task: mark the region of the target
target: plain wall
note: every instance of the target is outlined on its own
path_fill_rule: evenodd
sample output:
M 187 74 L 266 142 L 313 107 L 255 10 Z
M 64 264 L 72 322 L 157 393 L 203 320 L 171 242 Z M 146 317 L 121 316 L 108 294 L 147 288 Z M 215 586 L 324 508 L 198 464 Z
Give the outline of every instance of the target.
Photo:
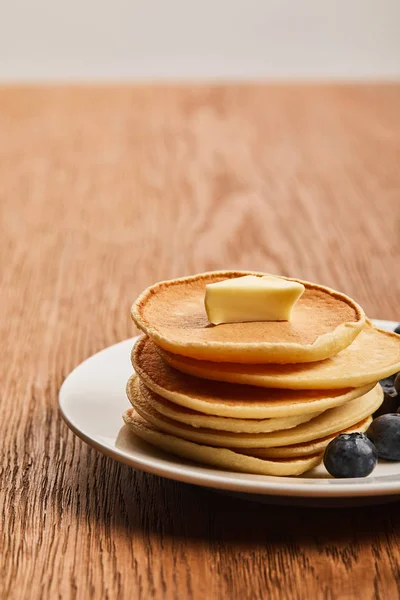
M 219 78 L 231 79 L 276 78 L 373 79 L 398 78 L 400 74 L 400 0 L 203 0 L 194 2 L 186 0 L 0 0 L 0 80 L 133 79 L 196 79 Z

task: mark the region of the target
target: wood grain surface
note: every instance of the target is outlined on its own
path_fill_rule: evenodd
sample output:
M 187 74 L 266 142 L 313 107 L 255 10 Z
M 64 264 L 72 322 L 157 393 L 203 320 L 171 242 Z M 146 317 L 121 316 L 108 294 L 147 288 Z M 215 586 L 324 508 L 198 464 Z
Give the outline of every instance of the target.
M 0 364 L 1 406 L 1 542 L 0 598 L 13 599 L 249 599 L 391 599 L 400 598 L 400 505 L 340 509 L 264 506 L 137 472 L 97 453 L 74 436 L 60 418 L 57 402 L 59 386 L 72 368 L 89 355 L 134 333 L 128 310 L 137 293 L 156 280 L 218 268 L 245 268 L 275 272 L 328 284 L 356 297 L 370 316 L 400 320 L 400 85 L 331 86 L 256 86 L 45 88 L 1 88 L 0 93 L 1 316 L 0 323 L 3 354 Z

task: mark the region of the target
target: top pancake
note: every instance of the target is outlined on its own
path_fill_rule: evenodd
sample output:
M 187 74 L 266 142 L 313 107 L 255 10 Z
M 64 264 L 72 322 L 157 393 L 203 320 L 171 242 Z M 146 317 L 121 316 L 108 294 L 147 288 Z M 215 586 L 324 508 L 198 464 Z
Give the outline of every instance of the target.
M 365 324 L 365 316 L 361 307 L 345 295 L 325 287 L 298 280 L 307 288 L 292 311 L 292 320 L 288 322 L 254 322 L 211 325 L 207 318 L 204 305 L 205 288 L 207 284 L 246 275 L 266 275 L 249 271 L 217 271 L 158 283 L 146 289 L 132 306 L 132 317 L 138 327 L 144 331 L 160 347 L 176 354 L 193 358 L 218 362 L 255 363 L 302 363 L 316 361 L 331 357 L 351 344 Z

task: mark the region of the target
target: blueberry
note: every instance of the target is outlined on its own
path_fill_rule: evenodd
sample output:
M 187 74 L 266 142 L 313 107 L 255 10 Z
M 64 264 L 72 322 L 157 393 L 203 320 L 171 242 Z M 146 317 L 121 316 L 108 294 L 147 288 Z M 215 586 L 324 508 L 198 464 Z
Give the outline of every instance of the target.
M 398 394 L 395 388 L 394 383 L 396 375 L 395 374 L 380 380 L 380 382 L 379 382 L 385 394 L 389 396 L 394 397 Z
M 324 455 L 324 464 L 328 472 L 336 478 L 365 477 L 373 471 L 377 463 L 378 455 L 376 450 L 373 444 L 365 434 L 356 432 L 356 433 L 341 434 L 331 441 L 326 448 Z
M 395 378 L 394 383 L 394 387 L 398 394 L 400 394 L 400 373 L 398 373 Z
M 392 413 L 396 412 L 399 407 L 400 403 L 400 398 L 397 394 L 394 397 L 385 393 L 384 395 L 384 399 L 382 403 L 373 415 L 373 418 L 376 418 L 380 416 L 388 413 Z
M 400 322 L 399 324 L 394 330 L 395 333 L 400 334 Z
M 380 384 L 383 389 L 384 393 L 384 398 L 383 402 L 379 408 L 375 412 L 373 416 L 376 418 L 384 414 L 396 412 L 400 404 L 400 397 L 396 388 L 395 383 L 395 379 L 396 375 L 392 375 L 388 377 L 381 380 Z
M 387 460 L 400 461 L 400 413 L 389 413 L 374 419 L 367 431 L 367 435 L 376 447 L 379 457 Z

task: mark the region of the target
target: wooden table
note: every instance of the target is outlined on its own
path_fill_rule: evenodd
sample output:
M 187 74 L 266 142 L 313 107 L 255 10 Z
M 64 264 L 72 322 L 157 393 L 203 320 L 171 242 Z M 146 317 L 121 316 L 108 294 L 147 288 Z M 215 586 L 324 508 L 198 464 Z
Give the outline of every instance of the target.
M 61 420 L 57 404 L 58 389 L 69 371 L 87 356 L 135 333 L 129 314 L 130 303 L 142 289 L 156 280 L 213 269 L 236 267 L 282 273 L 334 286 L 358 299 L 370 316 L 400 320 L 400 85 L 330 87 L 250 86 L 198 87 L 7 88 L 0 89 L 1 327 L 3 358 L 0 364 L 1 398 L 1 598 L 23 599 L 88 598 L 178 599 L 389 599 L 400 598 L 400 506 L 329 509 L 264 506 L 137 472 L 100 455 L 76 438 Z

